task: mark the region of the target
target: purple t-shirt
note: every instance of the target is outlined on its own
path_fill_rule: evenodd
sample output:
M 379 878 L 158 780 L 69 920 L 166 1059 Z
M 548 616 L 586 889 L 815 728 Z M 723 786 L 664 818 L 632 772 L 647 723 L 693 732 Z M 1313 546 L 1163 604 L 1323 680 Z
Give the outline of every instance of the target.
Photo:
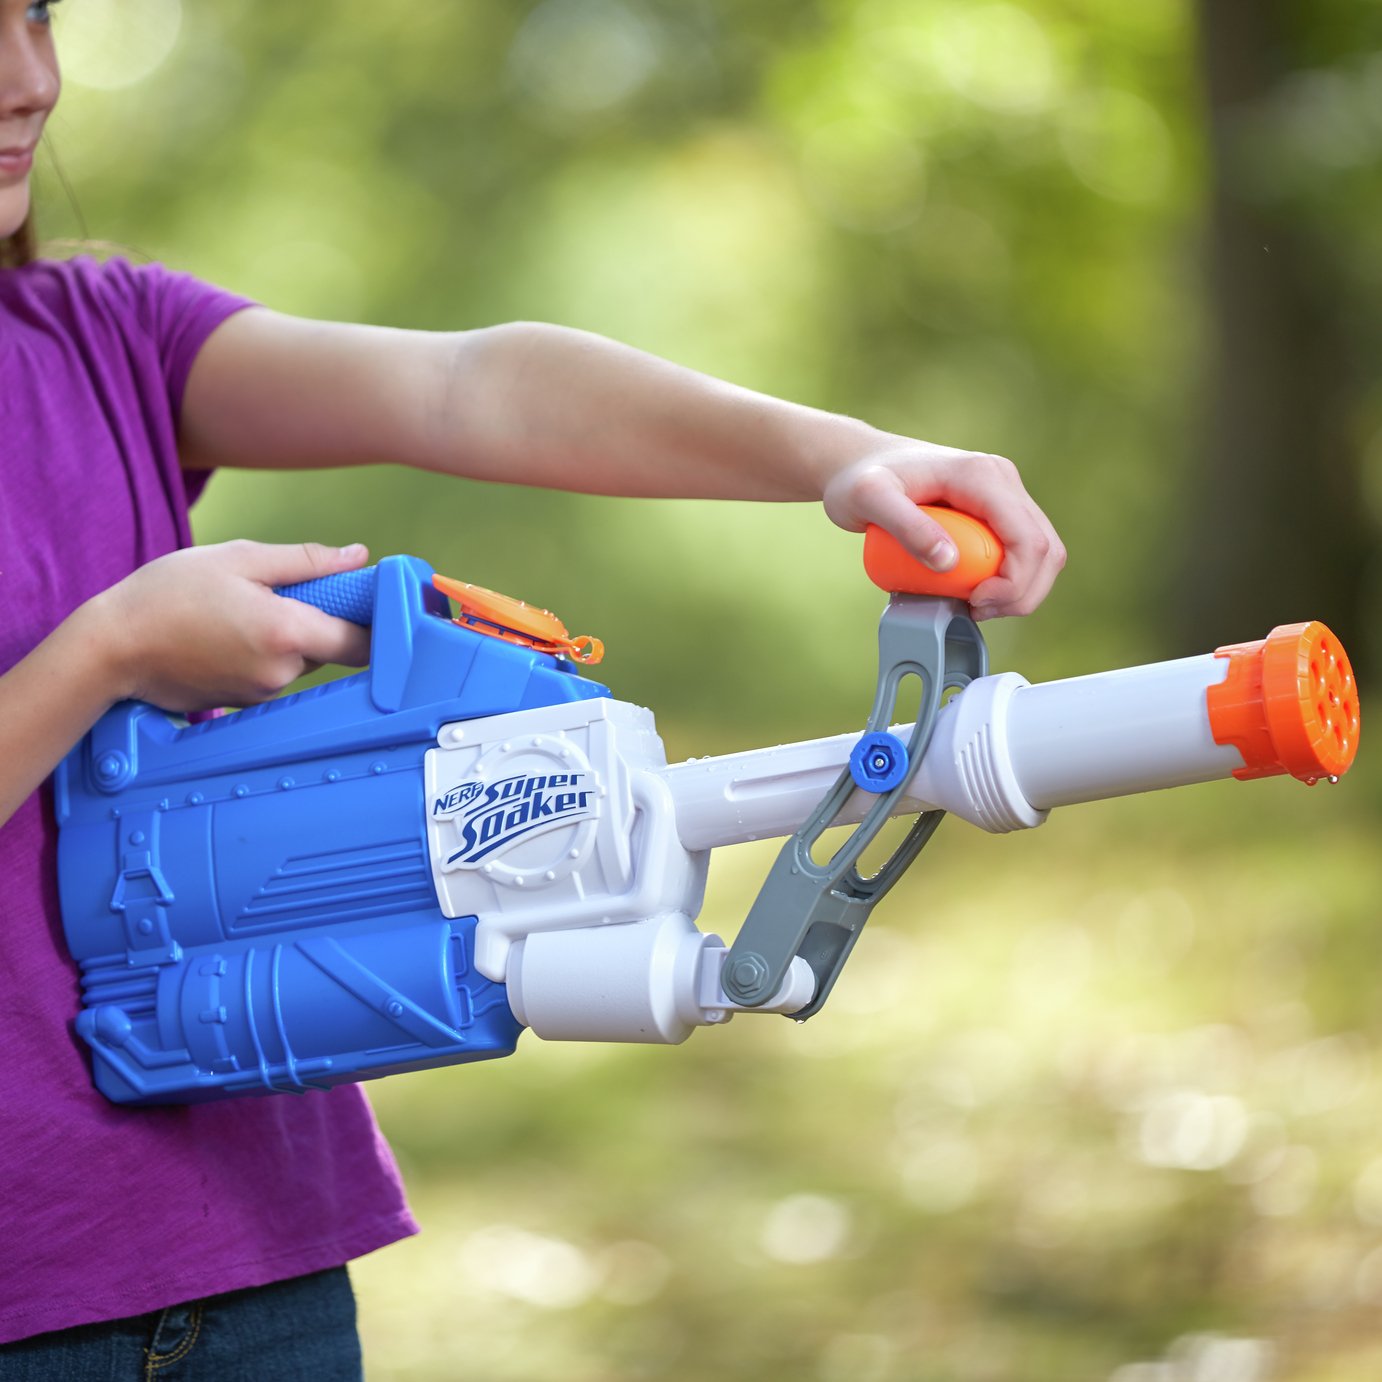
M 57 1328 L 138 1314 L 190 1299 L 332 1267 L 415 1231 L 391 1157 L 358 1085 L 305 1095 L 239 1099 L 191 1107 L 128 1109 L 109 1104 L 91 1085 L 88 1060 L 71 1027 L 79 1006 L 76 970 L 65 954 L 58 906 L 51 793 L 46 789 L 30 798 L 0 830 L 0 1343 Z M 0 271 L 0 674 L 11 668 L 82 602 L 146 562 L 191 542 L 186 507 L 202 482 L 180 471 L 174 432 L 184 385 L 202 342 L 245 301 L 160 267 L 75 260 Z

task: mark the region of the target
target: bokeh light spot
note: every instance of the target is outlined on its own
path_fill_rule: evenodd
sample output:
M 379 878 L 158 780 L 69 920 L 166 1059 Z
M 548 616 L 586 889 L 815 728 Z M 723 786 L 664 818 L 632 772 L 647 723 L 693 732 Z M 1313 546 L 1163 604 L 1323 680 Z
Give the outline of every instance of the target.
M 649 19 L 637 9 L 618 0 L 549 0 L 532 11 L 514 40 L 508 57 L 510 76 L 525 99 L 541 112 L 560 117 L 590 115 L 618 106 L 635 94 L 653 74 L 660 58 L 657 33 Z
M 919 214 L 924 189 L 925 169 L 920 147 L 903 129 L 873 118 L 855 117 L 835 121 L 817 128 L 806 137 L 801 152 L 802 174 L 811 200 L 841 226 L 868 231 L 892 230 L 908 223 Z
M 969 1139 L 961 1136 L 943 1136 L 920 1146 L 906 1156 L 901 1169 L 903 1194 L 910 1203 L 929 1213 L 939 1215 L 958 1211 L 974 1199 L 980 1183 L 980 1157 L 977 1149 Z
M 1195 1089 L 1180 1089 L 1168 1093 L 1154 1100 L 1142 1116 L 1139 1135 L 1141 1158 L 1153 1166 L 1202 1171 L 1218 1169 L 1232 1160 L 1243 1148 L 1249 1128 L 1248 1114 L 1241 1102 L 1233 1097 L 1208 1095 Z
M 842 1253 L 849 1236 L 851 1221 L 848 1209 L 838 1201 L 821 1195 L 801 1194 L 787 1197 L 774 1205 L 766 1217 L 759 1242 L 766 1255 L 778 1262 L 803 1265 L 826 1261 Z
M 1252 1187 L 1251 1197 L 1254 1208 L 1263 1216 L 1281 1218 L 1299 1214 L 1308 1207 L 1315 1194 L 1319 1177 L 1319 1161 L 1314 1151 L 1306 1146 L 1294 1145 L 1281 1149 L 1272 1170 Z
M 61 29 L 60 48 L 64 78 L 78 85 L 105 90 L 118 89 L 134 85 L 154 72 L 175 49 L 182 23 L 182 0 L 85 0 Z
M 569 1309 L 581 1306 L 593 1295 L 599 1284 L 598 1274 L 587 1254 L 575 1245 L 555 1237 L 533 1233 L 511 1225 L 493 1225 L 469 1235 L 460 1251 L 461 1267 L 473 1285 L 542 1309 Z
M 997 111 L 1024 112 L 1042 110 L 1050 104 L 1056 90 L 1056 73 L 1053 49 L 1040 23 L 1029 13 L 1013 5 L 999 3 L 954 7 L 941 12 L 933 34 L 933 58 L 940 75 L 952 88 L 976 104 Z
M 1070 101 L 1065 109 L 1060 140 L 1067 163 L 1077 178 L 1093 191 L 1110 200 L 1132 204 L 1153 204 L 1161 199 L 1169 185 L 1172 159 L 1170 134 L 1162 115 L 1143 98 L 1127 90 L 1111 88 L 1087 93 Z

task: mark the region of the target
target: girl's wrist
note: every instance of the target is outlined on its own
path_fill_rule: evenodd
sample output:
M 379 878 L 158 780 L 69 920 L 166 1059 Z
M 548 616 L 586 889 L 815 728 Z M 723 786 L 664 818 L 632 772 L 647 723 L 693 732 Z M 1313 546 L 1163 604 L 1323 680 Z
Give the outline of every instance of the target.
M 109 705 L 136 696 L 138 687 L 137 658 L 131 650 L 131 627 L 127 614 L 121 612 L 115 586 L 94 596 L 70 615 L 61 627 L 69 637 L 83 663 L 87 683 Z
M 799 472 L 805 480 L 810 499 L 822 500 L 834 479 L 844 471 L 884 451 L 899 440 L 849 415 L 815 412 L 798 442 Z

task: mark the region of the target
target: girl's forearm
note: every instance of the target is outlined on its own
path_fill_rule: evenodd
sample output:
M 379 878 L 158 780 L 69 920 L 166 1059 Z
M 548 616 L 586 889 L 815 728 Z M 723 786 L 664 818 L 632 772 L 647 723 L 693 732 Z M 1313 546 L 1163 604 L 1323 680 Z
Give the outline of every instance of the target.
M 855 419 L 780 400 L 705 375 L 597 335 L 553 325 L 522 322 L 456 336 L 431 467 L 481 478 L 619 495 L 760 500 L 819 500 L 830 477 L 844 466 L 895 439 Z
M 37 788 L 87 730 L 122 694 L 88 608 L 84 605 L 0 679 L 0 761 L 5 765 L 0 777 L 0 824 L 4 823 Z
M 979 617 L 1028 613 L 1039 604 L 1066 559 L 1050 522 L 1027 494 L 1012 462 L 993 454 L 959 450 L 881 431 L 857 420 L 758 394 L 595 335 L 556 326 L 519 322 L 451 338 L 449 363 L 419 464 L 477 478 L 621 495 L 756 500 L 820 500 L 837 525 L 856 532 L 875 522 L 894 534 L 913 555 L 942 571 L 953 565 L 957 554 L 947 534 L 917 507 L 924 502 L 946 504 L 990 522 L 1007 550 L 1000 573 L 975 589 L 973 602 Z
M 329 548 L 310 543 L 275 546 L 239 541 L 170 553 L 152 561 L 85 603 L 0 680 L 0 824 L 4 823 L 109 707 L 121 699 L 138 698 L 178 714 L 226 705 L 253 705 L 274 695 L 309 668 L 326 661 L 361 665 L 368 658 L 368 631 L 299 601 L 277 597 L 272 588 L 357 569 L 369 558 L 364 547 Z

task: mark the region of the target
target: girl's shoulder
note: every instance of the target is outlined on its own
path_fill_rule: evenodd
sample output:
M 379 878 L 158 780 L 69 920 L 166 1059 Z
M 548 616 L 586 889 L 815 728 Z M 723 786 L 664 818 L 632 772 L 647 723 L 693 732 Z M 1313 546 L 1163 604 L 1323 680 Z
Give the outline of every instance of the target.
M 197 345 L 226 315 L 251 304 L 248 300 L 158 262 L 135 262 L 123 257 L 99 258 L 84 254 L 72 258 L 39 260 L 18 269 L 0 270 L 0 314 L 21 331 L 27 323 L 43 335 L 108 341 L 114 337 L 147 342 L 162 354 L 177 353 L 191 340 Z
M 14 311 L 29 305 L 65 316 L 98 310 L 104 315 L 132 315 L 137 318 L 145 314 L 148 301 L 157 294 L 160 284 L 172 272 L 158 263 L 136 264 L 123 257 L 98 258 L 85 254 L 63 259 L 39 259 L 21 268 L 0 271 L 0 303 Z

